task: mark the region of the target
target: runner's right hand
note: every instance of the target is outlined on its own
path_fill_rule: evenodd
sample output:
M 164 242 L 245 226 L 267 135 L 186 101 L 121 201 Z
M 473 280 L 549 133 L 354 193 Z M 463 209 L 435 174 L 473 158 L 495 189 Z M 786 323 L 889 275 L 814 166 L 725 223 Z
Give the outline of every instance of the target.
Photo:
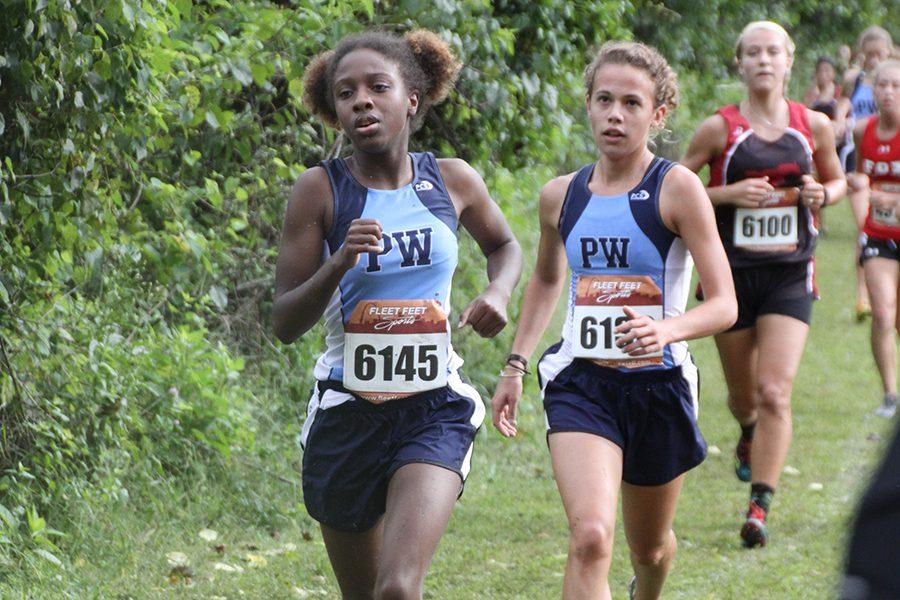
M 734 199 L 733 204 L 739 207 L 756 208 L 764 204 L 775 189 L 769 182 L 769 176 L 758 178 L 748 178 L 732 184 L 734 192 Z
M 361 254 L 373 252 L 379 255 L 383 250 L 381 244 L 382 234 L 382 228 L 378 220 L 358 218 L 351 221 L 343 244 L 334 257 L 338 265 L 348 270 L 354 267 L 357 263 Z
M 517 406 L 522 394 L 522 377 L 501 377 L 491 401 L 493 422 L 494 427 L 505 437 L 513 437 L 517 435 Z

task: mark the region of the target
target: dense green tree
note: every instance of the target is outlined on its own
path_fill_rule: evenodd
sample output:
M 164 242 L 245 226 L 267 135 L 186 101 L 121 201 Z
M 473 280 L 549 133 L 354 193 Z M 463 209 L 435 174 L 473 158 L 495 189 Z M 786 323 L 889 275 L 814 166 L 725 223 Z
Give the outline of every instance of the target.
M 41 516 L 76 498 L 125 498 L 134 482 L 165 479 L 189 472 L 196 463 L 228 461 L 232 452 L 294 452 L 290 436 L 297 424 L 295 402 L 303 402 L 311 379 L 306 367 L 321 345 L 315 334 L 287 349 L 274 343 L 268 324 L 272 275 L 286 190 L 303 170 L 344 149 L 340 136 L 310 118 L 300 103 L 304 67 L 346 34 L 375 26 L 398 32 L 425 26 L 447 39 L 466 63 L 456 93 L 429 116 L 413 145 L 470 160 L 481 170 L 526 247 L 535 245 L 533 213 L 540 181 L 590 159 L 594 152 L 583 115 L 582 70 L 593 48 L 608 39 L 633 37 L 658 46 L 679 69 L 685 100 L 661 149 L 673 155 L 693 125 L 728 93 L 733 38 L 747 20 L 768 16 L 783 22 L 797 36 L 800 62 L 853 37 L 866 25 L 890 17 L 891 3 L 863 0 L 854 6 L 809 0 L 756 5 L 727 0 L 704 3 L 670 2 L 475 0 L 291 0 L 207 1 L 3 0 L 0 40 L 0 559 L 28 548 L 55 551 Z M 463 334 L 460 341 L 485 358 L 468 371 L 482 389 L 490 385 L 500 346 Z M 462 256 L 455 303 L 470 297 L 483 279 L 481 263 L 468 251 Z M 283 445 L 266 451 L 255 443 L 263 417 L 284 430 Z

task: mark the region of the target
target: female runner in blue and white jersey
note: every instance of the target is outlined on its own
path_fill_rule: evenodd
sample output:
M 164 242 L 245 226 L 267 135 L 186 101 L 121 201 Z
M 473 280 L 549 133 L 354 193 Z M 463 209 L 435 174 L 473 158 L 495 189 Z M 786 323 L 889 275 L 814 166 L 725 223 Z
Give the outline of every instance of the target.
M 276 333 L 285 344 L 296 340 L 325 316 L 326 349 L 315 365 L 316 384 L 302 432 L 304 501 L 310 515 L 318 521 L 343 598 L 421 597 L 425 573 L 468 472 L 475 433 L 483 421 L 484 408 L 476 390 L 462 381 L 458 369 L 462 362 L 450 344 L 450 287 L 457 260 L 457 223 L 470 232 L 486 256 L 489 285 L 461 314 L 459 326 L 469 324 L 483 337 L 495 336 L 506 324 L 506 304 L 521 272 L 521 251 L 497 206 L 492 202 L 480 176 L 464 161 L 408 152 L 409 137 L 429 106 L 444 99 L 460 67 L 446 44 L 430 32 L 418 31 L 401 38 L 377 32 L 349 38 L 311 63 L 305 74 L 306 105 L 325 122 L 343 130 L 354 146 L 351 156 L 326 161 L 300 175 L 288 204 L 277 266 L 273 317 Z
M 737 310 L 728 264 L 716 230 L 713 212 L 701 182 L 691 171 L 654 155 L 647 147 L 650 132 L 663 124 L 667 112 L 676 107 L 678 93 L 675 75 L 657 51 L 636 42 L 611 42 L 604 45 L 585 72 L 587 112 L 600 157 L 598 161 L 547 183 L 540 196 L 541 237 L 535 271 L 525 291 L 521 317 L 511 353 L 493 398 L 493 423 L 504 436 L 516 436 L 516 409 L 522 393 L 521 376 L 553 312 L 561 291 L 568 285 L 569 307 L 561 341 L 546 351 L 538 367 L 548 429 L 548 442 L 554 473 L 568 519 L 571 537 L 563 591 L 564 598 L 611 598 L 608 582 L 618 492 L 622 490 L 624 524 L 635 574 L 635 598 L 658 598 L 677 546 L 671 526 L 684 473 L 704 460 L 706 447 L 697 425 L 697 373 L 684 340 L 711 335 L 733 324 Z M 685 313 L 692 266 L 691 254 L 708 295 L 704 303 Z

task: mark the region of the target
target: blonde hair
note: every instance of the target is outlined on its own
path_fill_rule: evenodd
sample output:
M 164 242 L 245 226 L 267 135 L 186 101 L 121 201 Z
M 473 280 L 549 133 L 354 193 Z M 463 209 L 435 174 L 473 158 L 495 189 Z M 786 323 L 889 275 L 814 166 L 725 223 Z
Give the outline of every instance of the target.
M 783 38 L 785 47 L 789 56 L 792 57 L 795 51 L 795 44 L 786 30 L 780 25 L 771 21 L 754 21 L 745 26 L 738 37 L 735 46 L 735 58 L 740 61 L 743 49 L 742 44 L 744 39 L 750 32 L 758 29 L 762 29 L 774 32 L 780 34 Z
M 900 69 L 900 59 L 893 59 L 893 58 L 884 61 L 878 65 L 874 73 L 874 82 L 877 83 L 879 79 L 881 74 L 885 71 L 889 69 Z
M 866 43 L 871 41 L 880 40 L 886 42 L 887 46 L 889 50 L 893 48 L 893 42 L 890 33 L 882 27 L 876 25 L 872 25 L 864 30 L 860 35 L 858 41 L 858 48 L 861 50 Z
M 679 93 L 677 77 L 663 56 L 655 49 L 638 42 L 612 41 L 603 44 L 592 61 L 584 71 L 584 80 L 587 98 L 592 94 L 595 75 L 600 68 L 607 64 L 615 64 L 632 66 L 643 71 L 647 74 L 654 86 L 654 108 L 665 104 L 669 110 L 673 110 L 677 107 L 679 100 Z

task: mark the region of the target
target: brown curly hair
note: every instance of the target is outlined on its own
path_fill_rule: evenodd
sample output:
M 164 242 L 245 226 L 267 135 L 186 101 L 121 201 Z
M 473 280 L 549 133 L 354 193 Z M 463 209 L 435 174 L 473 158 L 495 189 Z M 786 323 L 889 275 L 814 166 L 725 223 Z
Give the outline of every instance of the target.
M 304 86 L 303 103 L 306 108 L 328 125 L 336 129 L 341 128 L 335 109 L 332 85 L 337 66 L 346 55 L 358 49 L 371 49 L 397 64 L 407 89 L 419 92 L 419 109 L 411 122 L 413 131 L 420 126 L 428 109 L 444 100 L 452 88 L 458 76 L 461 65 L 452 52 L 449 45 L 432 32 L 425 30 L 413 30 L 402 37 L 382 32 L 368 32 L 344 38 L 335 49 L 320 54 L 311 61 L 304 74 Z
M 628 65 L 645 71 L 654 85 L 654 108 L 664 105 L 671 111 L 677 107 L 679 100 L 679 92 L 676 74 L 670 67 L 664 57 L 655 49 L 639 42 L 619 41 L 611 41 L 603 44 L 584 72 L 584 81 L 587 97 L 592 96 L 595 74 L 603 66 L 609 64 Z

